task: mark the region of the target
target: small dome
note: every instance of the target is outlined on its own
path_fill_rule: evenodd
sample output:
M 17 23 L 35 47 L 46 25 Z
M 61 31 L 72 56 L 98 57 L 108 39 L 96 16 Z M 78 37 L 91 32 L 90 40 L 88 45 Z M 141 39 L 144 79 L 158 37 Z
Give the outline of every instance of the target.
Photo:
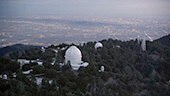
M 46 49 L 43 47 L 41 47 L 41 51 L 44 52 L 45 52 Z
M 102 71 L 100 72 L 104 72 L 104 66 L 101 66 L 100 70 Z
M 98 42 L 95 44 L 95 49 L 100 48 L 98 47 L 103 47 L 102 43 Z
M 81 63 L 81 61 L 82 55 L 80 50 L 75 46 L 70 46 L 72 47 L 68 48 L 65 54 L 65 62 L 66 64 L 69 60 L 71 64 L 71 66 L 75 66 Z
M 5 73 L 3 76 L 3 79 L 7 79 L 7 75 Z

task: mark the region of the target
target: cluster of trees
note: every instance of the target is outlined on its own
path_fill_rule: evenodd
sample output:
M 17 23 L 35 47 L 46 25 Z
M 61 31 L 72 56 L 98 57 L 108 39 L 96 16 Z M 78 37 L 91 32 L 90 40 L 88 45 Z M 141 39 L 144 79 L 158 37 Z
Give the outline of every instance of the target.
M 2 83 L 0 85 L 1 90 L 0 95 L 9 96 L 33 96 L 31 95 L 40 96 L 170 96 L 170 84 L 167 83 L 170 79 L 170 65 L 168 61 L 170 60 L 170 48 L 162 45 L 158 42 L 151 42 L 147 41 L 147 51 L 143 52 L 140 46 L 137 42 L 137 40 L 125 41 L 123 42 L 119 40 L 108 39 L 108 40 L 99 41 L 103 44 L 103 48 L 98 48 L 97 51 L 94 47 L 96 42 L 90 42 L 86 43 L 82 46 L 77 46 L 82 52 L 82 59 L 90 64 L 87 68 L 80 67 L 78 71 L 72 71 L 69 63 L 61 67 L 59 64 L 64 61 L 64 55 L 66 50 L 60 50 L 61 48 L 73 45 L 61 44 L 56 46 L 52 45 L 48 47 L 44 53 L 39 50 L 31 50 L 28 52 L 21 53 L 28 57 L 33 57 L 34 54 L 27 54 L 33 52 L 33 51 L 37 52 L 36 57 L 41 59 L 43 62 L 43 66 L 39 66 L 38 64 L 31 64 L 34 66 L 29 78 L 25 75 L 23 75 L 21 70 L 12 70 L 11 73 L 16 71 L 17 75 L 16 79 L 4 80 L 0 79 Z M 35 74 L 43 74 L 43 78 L 41 88 L 36 83 Z M 101 66 L 105 66 L 105 72 L 98 72 Z M 54 65 L 51 65 L 52 58 L 56 58 L 56 61 Z M 55 54 L 51 49 L 58 49 L 58 54 Z M 25 65 L 24 69 L 27 70 L 32 67 Z M 10 63 L 5 63 L 8 61 L 0 65 L 6 66 Z M 159 57 L 155 59 L 151 55 Z M 54 82 L 49 83 L 50 79 Z M 117 45 L 121 47 L 113 47 Z M 6 68 L 5 66 L 1 68 Z
M 9 59 L 2 57 L 4 58 L 0 58 L 0 74 L 10 74 L 11 76 L 12 73 L 17 71 L 20 67 L 20 66 L 16 61 L 12 61 Z

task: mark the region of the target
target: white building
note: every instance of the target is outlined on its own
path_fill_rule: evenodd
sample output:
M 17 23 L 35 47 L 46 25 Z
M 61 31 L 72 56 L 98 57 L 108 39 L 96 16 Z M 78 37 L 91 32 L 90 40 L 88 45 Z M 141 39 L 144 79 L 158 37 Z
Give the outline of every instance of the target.
M 45 52 L 45 48 L 43 47 L 41 47 L 41 51 L 44 52 Z
M 12 74 L 14 78 L 15 76 L 16 78 L 16 72 L 15 72 Z
M 7 79 L 7 75 L 5 73 L 3 76 L 3 79 Z
M 52 58 L 51 66 L 52 65 L 54 65 L 56 61 L 56 58 Z
M 36 83 L 40 88 L 42 84 L 43 77 L 37 77 L 34 79 L 36 79 Z
M 146 51 L 146 43 L 145 36 L 146 32 L 143 37 L 143 38 L 142 42 L 141 47 L 143 51 Z
M 58 53 L 58 50 L 53 49 L 56 54 Z
M 22 69 L 22 66 L 26 64 L 32 63 L 36 63 L 35 62 L 39 64 L 37 65 L 43 66 L 43 62 L 40 60 L 39 59 L 35 60 L 30 60 L 22 59 L 18 59 L 17 62 L 20 63 L 20 69 Z
M 65 63 L 67 64 L 69 61 L 73 70 L 78 70 L 80 66 L 84 66 L 84 67 L 88 66 L 88 63 L 83 63 L 82 60 L 82 54 L 80 50 L 75 46 L 70 46 L 72 47 L 68 48 L 65 54 Z
M 61 50 L 63 50 L 67 49 L 67 45 L 66 47 L 62 47 Z
M 104 72 L 104 66 L 101 66 L 99 72 Z
M 94 49 L 101 48 L 103 47 L 102 43 L 98 42 L 97 42 L 94 47 L 96 48 Z
M 3 75 L 0 75 L 0 78 L 3 78 Z
M 30 60 L 22 59 L 18 59 L 17 62 L 19 62 L 21 64 L 29 64 L 30 62 Z
M 138 36 L 137 39 L 137 43 L 140 44 L 140 36 Z
M 30 62 L 30 60 L 22 59 L 18 59 L 17 62 L 20 63 L 20 69 L 22 69 L 22 66 L 25 64 L 29 64 Z
M 120 48 L 120 45 L 113 45 L 113 48 Z
M 43 66 L 43 62 L 39 62 L 41 61 L 37 62 L 39 66 Z
M 30 74 L 30 72 L 34 70 L 31 69 L 27 71 L 23 71 L 23 74 Z
M 143 51 L 146 51 L 146 40 L 144 39 L 143 38 L 141 46 Z

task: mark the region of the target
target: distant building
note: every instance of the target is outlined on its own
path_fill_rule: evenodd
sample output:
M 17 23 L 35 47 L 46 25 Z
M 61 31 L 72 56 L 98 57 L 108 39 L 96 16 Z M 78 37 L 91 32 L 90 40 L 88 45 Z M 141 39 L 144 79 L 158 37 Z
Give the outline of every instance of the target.
M 39 64 L 37 65 L 43 66 L 43 62 L 40 60 L 39 59 L 35 60 L 30 60 L 22 59 L 18 59 L 17 62 L 20 63 L 20 69 L 22 69 L 22 66 L 26 64 L 32 63 L 36 63 L 35 62 Z
M 88 67 L 88 63 L 83 63 L 82 60 L 82 54 L 80 50 L 75 46 L 72 46 L 68 48 L 65 54 L 65 63 L 67 64 L 69 61 L 73 70 L 78 70 L 80 66 L 86 67 L 87 65 Z
M 15 72 L 11 75 L 14 77 L 16 77 L 16 72 Z
M 61 50 L 63 50 L 67 49 L 67 45 L 66 47 L 62 47 Z
M 1 76 L 0 74 L 0 78 L 3 78 L 2 74 Z
M 27 71 L 23 71 L 23 74 L 30 74 L 30 72 L 34 70 L 31 69 Z
M 30 60 L 23 59 L 19 59 L 16 61 L 20 63 L 20 69 L 22 69 L 22 66 L 26 64 L 29 64 L 30 62 Z
M 36 79 L 36 83 L 40 88 L 42 84 L 43 77 L 37 77 L 34 79 Z
M 141 42 L 140 37 L 141 36 L 138 36 L 137 38 L 137 42 L 140 46 L 140 40 Z
M 37 62 L 39 66 L 43 66 L 43 62 L 39 62 L 41 61 Z
M 5 73 L 3 76 L 3 79 L 7 79 L 7 75 Z
M 41 47 L 41 51 L 44 52 L 45 52 L 45 48 L 43 47 Z
M 101 66 L 99 72 L 104 72 L 104 66 Z
M 79 46 L 84 46 L 84 43 L 80 43 Z
M 51 84 L 55 81 L 51 80 L 48 80 L 50 81 L 47 83 Z
M 102 43 L 98 42 L 97 42 L 94 47 L 96 48 L 94 49 L 101 48 L 103 47 Z
M 145 36 L 146 38 L 146 33 L 145 31 L 143 36 L 142 37 L 144 38 L 140 38 L 140 36 L 137 37 L 137 42 L 141 47 L 143 51 L 146 51 L 146 41 Z
M 58 53 L 58 50 L 53 49 L 56 54 Z
M 120 48 L 120 45 L 113 45 L 113 48 Z
M 17 62 L 24 64 L 29 64 L 30 62 L 30 60 L 22 59 L 18 59 Z
M 146 51 L 146 45 L 145 34 L 144 35 L 142 42 L 141 47 L 143 51 Z
M 54 65 L 56 61 L 56 58 L 52 58 L 51 66 L 52 65 Z

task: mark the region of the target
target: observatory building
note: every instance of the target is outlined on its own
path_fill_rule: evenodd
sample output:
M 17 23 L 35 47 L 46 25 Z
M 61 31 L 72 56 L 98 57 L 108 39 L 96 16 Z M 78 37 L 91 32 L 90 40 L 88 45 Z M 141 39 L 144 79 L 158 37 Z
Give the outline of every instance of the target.
M 143 37 L 141 47 L 143 51 L 146 51 L 146 41 L 145 36 L 146 38 L 146 32 L 148 31 L 145 31 Z
M 82 60 L 82 54 L 80 50 L 75 46 L 72 46 L 68 48 L 65 54 L 65 63 L 67 64 L 69 61 L 73 70 L 78 70 L 80 66 L 86 67 L 87 65 L 88 67 L 88 63 L 87 62 L 83 63 Z
M 146 40 L 144 39 L 143 38 L 141 46 L 143 51 L 146 51 Z
M 95 44 L 95 49 L 102 47 L 103 47 L 102 43 L 98 42 Z
M 104 66 L 101 66 L 99 72 L 104 72 Z
M 143 51 L 147 51 L 146 50 L 147 45 L 146 47 L 146 41 L 145 36 L 146 38 L 146 32 L 144 32 L 144 34 L 141 39 L 140 36 L 137 37 L 138 43 L 141 47 Z

